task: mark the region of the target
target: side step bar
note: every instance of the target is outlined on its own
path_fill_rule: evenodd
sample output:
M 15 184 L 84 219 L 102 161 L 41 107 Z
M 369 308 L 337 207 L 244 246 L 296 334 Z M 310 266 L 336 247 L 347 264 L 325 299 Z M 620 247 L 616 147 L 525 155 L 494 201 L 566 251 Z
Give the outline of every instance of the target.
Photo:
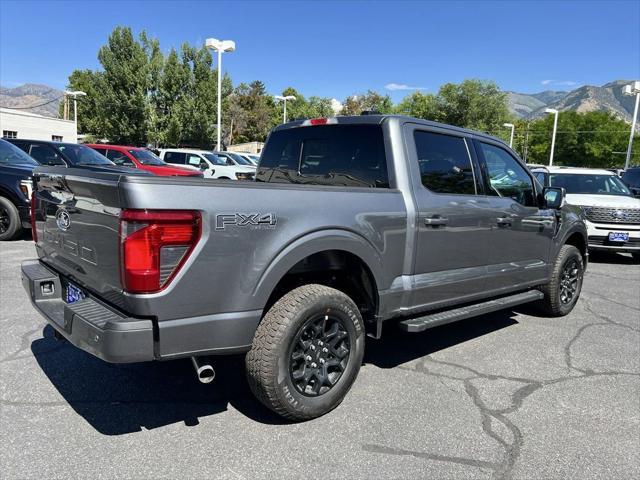
M 408 332 L 420 332 L 433 327 L 489 313 L 522 304 L 542 299 L 544 297 L 543 293 L 538 290 L 531 290 L 479 303 L 426 315 L 418 318 L 414 318 L 401 321 L 399 323 L 401 329 Z

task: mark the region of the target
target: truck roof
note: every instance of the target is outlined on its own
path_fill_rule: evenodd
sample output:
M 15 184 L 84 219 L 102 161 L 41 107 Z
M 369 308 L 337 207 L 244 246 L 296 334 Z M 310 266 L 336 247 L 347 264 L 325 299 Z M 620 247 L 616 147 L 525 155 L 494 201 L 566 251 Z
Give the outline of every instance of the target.
M 330 118 L 330 123 L 335 124 L 381 124 L 386 121 L 404 123 L 415 123 L 427 126 L 440 128 L 475 136 L 489 139 L 505 144 L 504 140 L 486 133 L 428 120 L 403 115 L 391 114 L 364 114 L 355 116 L 338 116 Z M 309 120 L 305 119 L 300 119 L 276 126 L 272 131 L 276 131 L 308 125 Z

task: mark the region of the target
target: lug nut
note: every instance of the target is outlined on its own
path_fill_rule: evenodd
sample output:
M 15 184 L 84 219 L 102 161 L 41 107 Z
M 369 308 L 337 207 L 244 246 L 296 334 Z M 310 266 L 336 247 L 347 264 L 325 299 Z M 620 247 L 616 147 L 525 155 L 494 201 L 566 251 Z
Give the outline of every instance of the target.
M 307 355 L 305 359 L 308 361 L 311 361 L 312 359 L 313 358 L 309 355 Z
M 311 368 L 317 368 L 317 364 L 314 362 L 312 363 L 311 364 Z
M 324 364 L 325 362 L 326 361 L 322 358 L 319 359 L 320 364 Z
M 310 348 L 311 350 L 315 350 L 316 347 L 313 345 L 311 345 Z
M 328 350 L 325 346 L 322 350 L 323 353 L 328 353 Z
M 318 345 L 321 346 L 323 345 L 323 342 L 322 341 L 318 341 Z

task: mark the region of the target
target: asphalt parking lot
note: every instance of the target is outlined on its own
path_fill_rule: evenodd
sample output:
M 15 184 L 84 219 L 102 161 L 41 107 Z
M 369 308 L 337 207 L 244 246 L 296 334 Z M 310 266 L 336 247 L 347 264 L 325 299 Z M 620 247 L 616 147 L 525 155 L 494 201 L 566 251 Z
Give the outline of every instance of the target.
M 560 319 L 539 318 L 528 308 L 494 314 L 412 335 L 388 327 L 383 341 L 369 341 L 360 377 L 341 406 L 323 418 L 300 424 L 286 424 L 252 398 L 242 372 L 242 358 L 229 358 L 216 362 L 218 377 L 210 386 L 197 383 L 190 361 L 110 366 L 55 338 L 31 306 L 20 284 L 19 262 L 36 255 L 30 239 L 0 243 L 0 475 L 3 479 L 76 477 L 91 478 L 396 478 L 622 478 L 640 478 L 640 266 L 627 255 L 592 255 L 580 302 L 570 316 Z

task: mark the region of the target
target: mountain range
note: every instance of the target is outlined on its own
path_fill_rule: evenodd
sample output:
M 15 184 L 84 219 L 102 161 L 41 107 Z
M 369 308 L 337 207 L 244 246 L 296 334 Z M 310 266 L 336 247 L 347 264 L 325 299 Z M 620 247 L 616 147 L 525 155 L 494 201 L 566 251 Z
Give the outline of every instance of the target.
M 0 87 L 0 107 L 22 109 L 27 112 L 39 114 L 50 117 L 58 117 L 60 101 L 63 95 L 63 91 L 41 84 L 25 84 L 14 88 L 10 88 Z
M 582 113 L 593 111 L 607 111 L 626 121 L 631 122 L 634 106 L 634 96 L 623 96 L 622 91 L 623 87 L 631 82 L 631 80 L 617 80 L 600 86 L 585 85 L 570 91 L 547 91 L 531 94 L 526 94 L 508 91 L 508 104 L 510 112 L 520 118 L 527 119 L 536 119 L 545 116 L 545 108 L 553 108 L 562 111 L 574 111 Z
M 585 85 L 570 91 L 544 91 L 537 93 L 529 94 L 507 91 L 509 111 L 516 116 L 525 119 L 536 119 L 545 116 L 545 108 L 554 108 L 560 111 L 569 111 L 586 112 L 598 110 L 607 111 L 630 123 L 634 106 L 634 97 L 622 96 L 622 88 L 631 80 L 617 80 L 600 86 Z M 58 117 L 60 98 L 64 95 L 62 91 L 45 85 L 37 84 L 26 84 L 13 88 L 0 87 L 0 107 L 17 108 L 34 113 L 52 117 Z

